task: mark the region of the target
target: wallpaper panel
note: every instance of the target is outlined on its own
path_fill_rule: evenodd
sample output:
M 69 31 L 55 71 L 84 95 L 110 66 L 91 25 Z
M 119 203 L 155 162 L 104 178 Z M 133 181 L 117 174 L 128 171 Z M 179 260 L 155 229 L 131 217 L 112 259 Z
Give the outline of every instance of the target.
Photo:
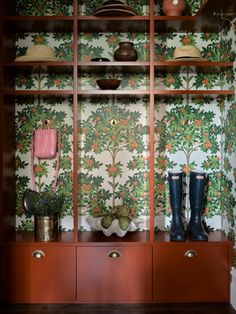
M 149 215 L 149 185 L 148 181 L 149 175 L 148 169 L 149 145 L 149 119 L 148 100 L 134 98 L 90 99 L 83 103 L 79 124 L 80 132 L 80 139 L 79 143 L 81 166 L 79 173 L 80 188 L 79 193 L 79 205 L 81 215 L 99 215 L 111 210 L 115 206 L 122 204 L 128 205 L 133 217 L 137 217 Z
M 234 95 L 231 100 L 226 103 L 224 109 L 224 137 L 223 139 L 224 143 L 223 150 L 224 160 L 223 171 L 225 180 L 224 191 L 224 196 L 222 200 L 224 208 L 226 209 L 223 218 L 223 227 L 228 235 L 234 242 L 235 253 L 234 254 L 234 265 L 236 268 L 236 201 L 236 126 L 236 99 Z M 235 26 L 236 18 L 231 24 L 229 31 L 224 33 L 225 40 L 230 40 L 232 44 L 231 48 L 233 52 L 236 52 L 236 33 Z M 234 61 L 234 86 L 235 88 L 236 65 Z
M 33 228 L 31 215 L 26 215 L 22 205 L 22 197 L 25 190 L 29 188 L 32 189 L 31 172 L 31 152 L 32 134 L 33 130 L 38 129 L 41 125 L 42 121 L 49 120 L 52 127 L 58 129 L 61 134 L 61 149 L 60 168 L 58 182 L 58 190 L 64 193 L 68 199 L 67 208 L 63 216 L 71 216 L 73 211 L 72 204 L 72 194 L 73 188 L 72 173 L 73 151 L 72 140 L 73 128 L 72 123 L 73 119 L 72 106 L 72 101 L 70 98 L 56 97 L 49 98 L 39 97 L 36 99 L 32 97 L 18 97 L 16 101 L 16 142 L 17 148 L 15 158 L 16 158 L 17 198 L 17 206 L 16 210 L 17 218 L 17 229 L 30 230 Z M 56 165 L 56 159 L 40 161 L 35 157 L 34 167 L 37 191 L 48 190 L 52 190 L 54 180 Z M 71 225 L 66 228 L 72 229 Z

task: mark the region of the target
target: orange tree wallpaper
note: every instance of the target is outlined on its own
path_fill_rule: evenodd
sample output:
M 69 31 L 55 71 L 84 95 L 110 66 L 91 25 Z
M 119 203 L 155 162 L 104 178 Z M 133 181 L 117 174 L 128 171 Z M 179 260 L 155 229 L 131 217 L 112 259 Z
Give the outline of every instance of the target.
M 168 195 L 167 172 L 171 169 L 182 169 L 186 175 L 186 183 L 190 169 L 204 169 L 208 174 L 208 184 L 204 212 L 206 224 L 209 229 L 224 229 L 235 240 L 236 196 L 236 170 L 235 147 L 236 104 L 234 96 L 177 96 L 175 97 L 155 97 L 155 168 L 156 178 L 155 199 L 156 227 L 162 229 L 168 229 L 171 216 Z M 80 184 L 79 197 L 79 207 L 82 221 L 81 229 L 88 229 L 84 217 L 110 208 L 115 204 L 125 203 L 131 207 L 133 215 L 147 217 L 142 228 L 148 228 L 149 203 L 148 196 L 149 186 L 149 98 L 133 96 L 129 98 L 88 97 L 79 99 L 79 153 L 80 167 L 78 175 Z M 17 135 L 16 168 L 18 199 L 17 213 L 18 229 L 32 229 L 31 217 L 24 216 L 21 203 L 22 192 L 31 187 L 30 168 L 30 148 L 32 128 L 36 128 L 42 119 L 47 118 L 62 132 L 62 158 L 59 183 L 59 190 L 71 195 L 73 186 L 72 177 L 73 112 L 70 98 L 51 98 L 43 97 L 36 99 L 19 97 L 17 101 L 16 114 Z M 55 49 L 57 57 L 66 61 L 71 61 L 76 57 L 81 61 L 88 61 L 96 57 L 104 57 L 112 59 L 120 41 L 132 41 L 138 53 L 138 61 L 149 61 L 149 37 L 147 33 L 79 33 L 78 56 L 73 55 L 73 37 L 71 33 L 19 33 L 16 42 L 17 56 L 24 55 L 29 45 L 47 44 Z M 175 46 L 194 44 L 200 49 L 203 57 L 213 61 L 234 61 L 236 54 L 234 29 L 232 28 L 216 33 L 155 33 L 155 61 L 172 59 Z M 155 89 L 233 89 L 235 85 L 235 69 L 227 69 L 221 72 L 196 71 L 192 67 L 171 72 L 155 74 Z M 16 79 L 16 89 L 29 89 L 47 90 L 51 89 L 70 90 L 73 84 L 72 73 L 47 73 L 41 68 L 30 75 L 18 75 Z M 78 79 L 79 89 L 97 89 L 96 80 L 101 77 L 115 77 L 121 79 L 120 89 L 149 89 L 149 74 L 144 72 L 131 74 L 107 72 L 102 75 L 91 73 L 80 73 Z M 41 15 L 45 14 L 52 15 L 73 15 L 72 1 L 36 1 L 33 7 L 30 1 L 17 0 L 17 11 L 19 15 Z M 55 164 L 47 161 L 35 166 L 37 182 L 43 189 L 51 189 Z M 102 1 L 84 1 L 79 2 L 79 15 L 90 15 Z M 149 15 L 148 1 L 142 0 L 137 3 L 133 1 L 127 1 L 141 15 Z M 62 221 L 62 228 L 69 229 L 73 226 L 70 222 L 73 209 L 70 203 Z M 203 1 L 188 1 L 188 12 L 193 15 L 197 12 Z M 184 203 L 186 218 L 190 217 L 187 190 Z M 158 1 L 155 6 L 157 15 L 162 13 Z

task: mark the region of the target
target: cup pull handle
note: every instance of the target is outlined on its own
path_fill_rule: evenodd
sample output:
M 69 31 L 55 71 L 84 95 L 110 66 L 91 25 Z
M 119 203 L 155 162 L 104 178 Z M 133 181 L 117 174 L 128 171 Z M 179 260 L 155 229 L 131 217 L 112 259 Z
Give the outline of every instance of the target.
M 115 250 L 108 253 L 108 255 L 109 257 L 115 259 L 120 257 L 121 255 L 122 254 L 118 251 Z
M 33 258 L 40 259 L 45 257 L 45 253 L 44 252 L 40 250 L 37 250 L 33 252 L 32 255 Z
M 185 257 L 192 258 L 197 257 L 197 252 L 194 250 L 189 250 L 185 252 Z

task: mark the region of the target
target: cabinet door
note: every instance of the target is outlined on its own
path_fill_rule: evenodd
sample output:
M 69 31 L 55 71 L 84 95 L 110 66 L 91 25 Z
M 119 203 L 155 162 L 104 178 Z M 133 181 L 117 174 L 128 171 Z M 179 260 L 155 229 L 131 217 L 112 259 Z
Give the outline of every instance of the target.
M 77 298 L 79 302 L 131 302 L 135 301 L 139 302 L 152 300 L 152 247 L 119 247 L 79 247 L 77 253 Z
M 75 253 L 75 248 L 71 247 L 43 247 L 37 246 L 16 246 L 6 247 L 4 256 L 5 300 L 12 302 L 22 303 L 45 302 L 64 302 L 75 301 L 76 295 L 76 288 Z
M 194 245 L 159 246 L 154 248 L 154 298 L 159 302 L 229 302 L 229 266 L 227 245 L 220 245 L 212 244 L 200 246 L 202 245 L 192 244 Z

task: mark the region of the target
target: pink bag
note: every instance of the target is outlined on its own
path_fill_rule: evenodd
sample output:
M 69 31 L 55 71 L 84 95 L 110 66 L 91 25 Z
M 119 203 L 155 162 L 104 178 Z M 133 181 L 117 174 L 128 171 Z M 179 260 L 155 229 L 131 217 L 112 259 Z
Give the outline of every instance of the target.
M 42 127 L 34 132 L 34 156 L 41 159 L 52 159 L 56 157 L 57 151 L 57 130 L 53 129 L 51 129 L 49 124 L 49 126 L 47 130 Z
M 52 159 L 56 157 L 57 156 L 56 172 L 55 177 L 53 189 L 56 191 L 57 180 L 58 176 L 59 169 L 60 155 L 60 136 L 59 132 L 55 129 L 51 129 L 50 122 L 46 120 L 42 124 L 41 128 L 33 132 L 33 135 L 31 151 L 31 168 L 33 188 L 36 192 L 35 172 L 34 171 L 35 166 L 34 165 L 34 158 L 36 157 L 39 159 Z

